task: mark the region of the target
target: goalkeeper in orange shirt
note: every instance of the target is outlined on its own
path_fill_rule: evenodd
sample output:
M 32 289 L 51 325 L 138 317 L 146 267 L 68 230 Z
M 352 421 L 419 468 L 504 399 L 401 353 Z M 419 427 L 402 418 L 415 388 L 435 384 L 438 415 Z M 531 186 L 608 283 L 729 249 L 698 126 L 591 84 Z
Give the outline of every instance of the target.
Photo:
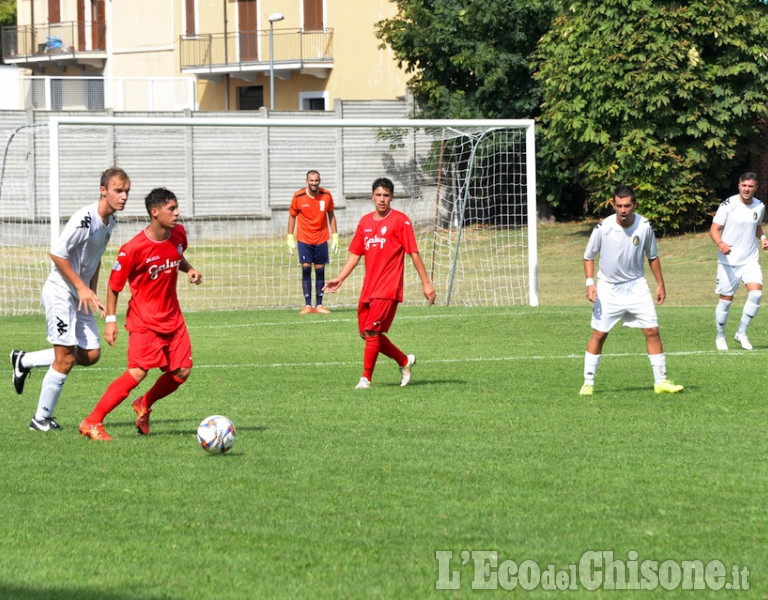
M 306 177 L 306 187 L 295 192 L 290 206 L 287 237 L 287 243 L 291 256 L 298 247 L 299 262 L 302 268 L 302 286 L 305 304 L 300 314 L 321 313 L 326 315 L 331 312 L 323 306 L 323 289 L 325 285 L 325 266 L 329 261 L 328 243 L 330 226 L 331 251 L 337 254 L 339 249 L 339 239 L 332 195 L 328 190 L 320 187 L 320 173 L 315 170 L 309 170 Z M 312 275 L 313 265 L 315 273 L 315 292 L 316 306 L 312 306 Z M 297 231 L 294 238 L 294 228 L 298 222 Z

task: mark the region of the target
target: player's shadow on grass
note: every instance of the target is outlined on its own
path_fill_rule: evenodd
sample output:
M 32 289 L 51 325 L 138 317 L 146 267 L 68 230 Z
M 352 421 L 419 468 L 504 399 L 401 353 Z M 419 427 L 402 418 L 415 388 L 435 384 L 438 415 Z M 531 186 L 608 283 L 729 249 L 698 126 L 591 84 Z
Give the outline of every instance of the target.
M 436 384 L 440 385 L 444 384 L 457 385 L 465 385 L 469 382 L 465 380 L 453 379 L 429 379 L 425 380 L 411 380 L 406 387 L 417 387 Z M 401 387 L 399 383 L 393 382 L 395 383 L 385 383 L 381 384 L 381 387 Z
M 591 398 L 600 400 L 600 396 L 610 394 L 613 396 L 625 396 L 632 393 L 631 400 L 636 400 L 635 394 L 641 394 L 655 397 L 656 399 L 667 400 L 681 399 L 686 395 L 686 391 L 698 390 L 701 387 L 697 385 L 690 385 L 683 383 L 684 387 L 683 391 L 676 393 L 655 393 L 653 386 L 615 387 L 602 387 L 598 390 L 596 390 Z M 585 397 L 578 397 L 582 399 Z
M 150 436 L 162 436 L 193 434 L 196 432 L 199 423 L 184 419 L 165 419 L 159 418 L 156 420 L 151 421 L 151 427 Z M 263 432 L 267 430 L 267 426 L 236 426 L 236 432 L 247 431 Z M 184 423 L 189 426 L 179 429 L 162 429 L 163 425 Z M 113 424 L 119 426 L 125 426 L 135 429 L 135 421 L 118 421 Z M 161 428 L 157 429 L 158 425 Z
M 40 584 L 28 587 L 3 583 L 0 587 L 0 598 L 32 600 L 134 600 L 138 598 L 149 600 L 162 597 L 171 600 L 171 596 L 148 594 L 144 585 L 120 590 L 107 590 L 103 587 L 95 588 L 74 588 L 43 589 Z

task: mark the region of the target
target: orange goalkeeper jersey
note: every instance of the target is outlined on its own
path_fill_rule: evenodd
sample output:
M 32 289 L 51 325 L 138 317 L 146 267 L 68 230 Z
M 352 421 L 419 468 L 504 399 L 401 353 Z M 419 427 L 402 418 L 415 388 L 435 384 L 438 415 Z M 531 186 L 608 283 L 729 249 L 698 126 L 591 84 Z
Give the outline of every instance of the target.
M 327 213 L 335 210 L 331 193 L 325 189 L 319 188 L 317 196 L 313 199 L 307 194 L 307 190 L 304 188 L 294 193 L 290 208 L 290 215 L 297 218 L 297 228 L 296 239 L 301 242 L 314 245 L 327 242 L 329 238 L 329 227 Z

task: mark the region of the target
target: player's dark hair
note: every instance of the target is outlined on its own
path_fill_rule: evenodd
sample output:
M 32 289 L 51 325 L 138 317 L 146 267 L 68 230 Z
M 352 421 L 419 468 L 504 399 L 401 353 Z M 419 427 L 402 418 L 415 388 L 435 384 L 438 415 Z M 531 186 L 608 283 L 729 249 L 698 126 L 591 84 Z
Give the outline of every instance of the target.
M 382 187 L 389 191 L 390 195 L 394 195 L 394 185 L 392 181 L 388 178 L 384 177 L 380 177 L 375 180 L 372 185 L 372 192 L 376 190 L 378 187 Z
M 114 166 L 107 169 L 102 173 L 100 181 L 100 187 L 107 188 L 110 181 L 114 178 L 116 178 L 123 183 L 130 183 L 130 179 L 127 174 L 121 167 Z
M 630 197 L 633 203 L 637 202 L 636 201 L 636 194 L 633 188 L 626 185 L 622 184 L 618 185 L 614 193 L 614 198 L 623 198 Z
M 757 174 L 754 172 L 746 172 L 742 174 L 741 174 L 739 178 L 739 183 L 749 180 L 754 180 L 757 185 L 758 181 Z
M 319 171 L 318 171 L 314 169 L 307 171 L 306 176 L 307 179 L 311 174 L 315 174 L 319 176 L 317 177 L 320 177 L 320 175 Z
M 150 191 L 145 198 L 145 204 L 147 212 L 151 217 L 151 208 L 156 207 L 163 206 L 176 199 L 175 194 L 166 188 L 160 187 L 161 188 L 156 188 Z

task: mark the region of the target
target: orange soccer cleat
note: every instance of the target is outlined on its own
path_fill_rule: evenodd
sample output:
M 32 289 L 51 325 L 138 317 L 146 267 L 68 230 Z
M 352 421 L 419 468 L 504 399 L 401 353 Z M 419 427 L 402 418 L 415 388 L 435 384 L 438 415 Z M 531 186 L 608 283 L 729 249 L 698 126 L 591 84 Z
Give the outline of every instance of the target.
M 113 438 L 106 432 L 102 423 L 91 424 L 83 421 L 79 428 L 81 434 L 86 437 L 96 441 L 113 441 Z
M 139 433 L 143 435 L 148 435 L 150 430 L 149 419 L 152 410 L 148 408 L 141 402 L 141 397 L 133 402 L 133 410 L 137 413 L 136 427 Z

